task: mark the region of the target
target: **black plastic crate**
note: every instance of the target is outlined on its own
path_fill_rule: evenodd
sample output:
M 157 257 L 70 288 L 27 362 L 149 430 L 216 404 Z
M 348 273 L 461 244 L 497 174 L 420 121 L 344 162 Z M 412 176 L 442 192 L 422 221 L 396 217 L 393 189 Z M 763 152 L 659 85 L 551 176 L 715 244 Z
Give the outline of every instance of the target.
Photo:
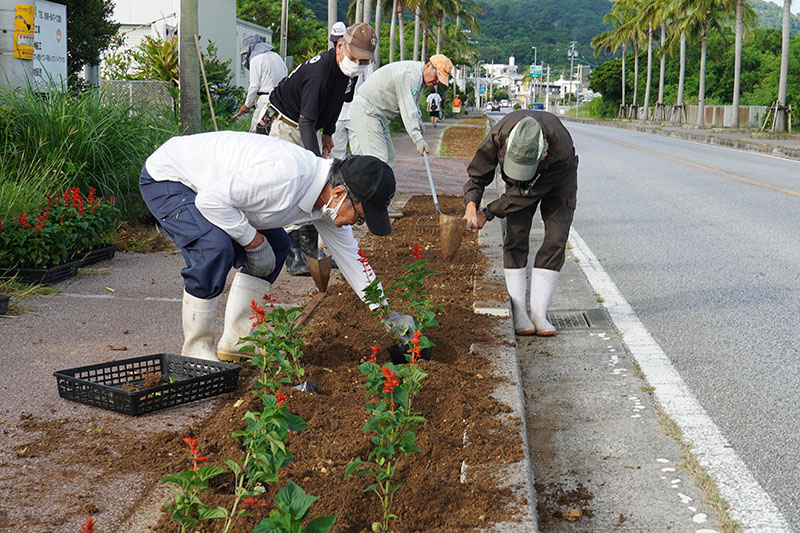
M 84 254 L 80 254 L 74 258 L 80 261 L 80 268 L 89 266 L 105 260 L 109 260 L 114 258 L 117 246 L 114 244 L 108 244 L 94 249 Z
M 72 260 L 56 266 L 45 268 L 21 268 L 16 271 L 21 281 L 29 283 L 47 284 L 51 284 L 66 280 L 77 275 L 80 261 L 76 260 Z
M 62 398 L 135 416 L 232 391 L 236 388 L 241 366 L 222 362 L 215 362 L 172 354 L 156 354 L 54 372 L 57 382 L 59 394 Z M 171 383 L 135 391 L 120 388 L 127 383 L 134 385 L 141 383 L 146 375 L 159 372 L 165 377 L 174 379 Z

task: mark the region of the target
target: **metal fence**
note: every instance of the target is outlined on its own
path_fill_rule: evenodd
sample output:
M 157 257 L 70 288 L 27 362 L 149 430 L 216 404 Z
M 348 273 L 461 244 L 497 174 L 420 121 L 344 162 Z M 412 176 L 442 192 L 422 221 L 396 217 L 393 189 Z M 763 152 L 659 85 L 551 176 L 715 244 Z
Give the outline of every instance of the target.
M 171 110 L 174 104 L 173 99 L 164 82 L 156 81 L 122 80 L 101 80 L 101 87 L 104 89 L 103 93 L 105 100 L 122 100 L 126 101 L 135 109 L 151 109 L 159 107 L 165 107 Z

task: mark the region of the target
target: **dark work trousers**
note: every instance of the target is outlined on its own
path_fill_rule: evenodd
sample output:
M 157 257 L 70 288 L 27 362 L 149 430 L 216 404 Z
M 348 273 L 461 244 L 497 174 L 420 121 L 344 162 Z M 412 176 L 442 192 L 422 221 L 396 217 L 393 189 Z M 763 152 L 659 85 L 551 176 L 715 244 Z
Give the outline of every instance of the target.
M 518 186 L 507 185 L 506 193 L 496 202 L 504 204 L 503 209 L 506 213 L 506 231 L 503 248 L 504 254 L 504 268 L 523 268 L 527 266 L 529 250 L 529 236 L 533 217 L 539 205 L 545 228 L 544 239 L 535 256 L 534 267 L 549 270 L 560 271 L 564 264 L 566 245 L 576 205 L 577 187 L 577 166 L 557 176 L 542 176 L 526 194 Z
M 209 299 L 216 297 L 223 291 L 229 269 L 242 267 L 241 272 L 248 273 L 245 267 L 246 255 L 244 247 L 231 239 L 229 235 L 206 219 L 195 206 L 196 193 L 182 183 L 171 181 L 154 181 L 143 167 L 140 179 L 140 188 L 144 201 L 159 223 L 180 250 L 187 266 L 180 271 L 184 279 L 186 292 L 198 298 Z M 281 270 L 289 250 L 290 242 L 286 232 L 281 228 L 265 230 L 258 230 L 268 241 L 275 255 L 276 269 L 262 280 L 274 282 Z

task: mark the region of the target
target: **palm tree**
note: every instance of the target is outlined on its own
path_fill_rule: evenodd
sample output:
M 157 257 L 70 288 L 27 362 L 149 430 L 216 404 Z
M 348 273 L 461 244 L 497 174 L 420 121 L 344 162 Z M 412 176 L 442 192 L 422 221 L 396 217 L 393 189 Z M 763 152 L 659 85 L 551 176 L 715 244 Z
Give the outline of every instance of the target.
M 398 5 L 398 25 L 400 33 L 399 42 L 400 53 L 399 56 L 402 62 L 405 58 L 405 32 L 403 16 L 405 0 L 399 0 Z
M 456 31 L 460 31 L 461 21 L 470 32 L 479 31 L 479 25 L 476 18 L 479 15 L 483 14 L 483 10 L 478 4 L 468 0 L 437 0 L 437 4 L 442 8 L 436 11 L 437 27 L 437 43 L 436 54 L 440 54 L 444 42 L 444 38 L 447 32 L 443 30 L 446 17 L 455 17 L 455 25 Z
M 650 78 L 650 72 L 652 32 L 654 26 L 658 26 L 661 32 L 659 53 L 660 59 L 659 86 L 659 94 L 654 118 L 662 121 L 665 117 L 665 108 L 663 100 L 666 52 L 665 44 L 666 38 L 666 30 L 667 22 L 671 22 L 672 12 L 672 6 L 670 2 L 666 2 L 662 0 L 646 0 L 640 16 L 643 23 L 648 22 L 648 79 Z M 647 108 L 649 105 L 649 97 L 650 82 L 648 81 L 645 102 L 645 117 L 647 117 Z
M 392 8 L 392 12 L 390 26 L 389 45 L 389 49 L 388 62 L 390 63 L 394 61 L 395 44 L 398 12 L 399 8 L 399 4 L 398 0 L 393 0 Z
M 639 64 L 639 53 L 640 47 L 643 43 L 646 36 L 642 30 L 642 26 L 639 24 L 641 0 L 616 0 L 620 10 L 624 13 L 625 21 L 618 30 L 624 38 L 632 42 L 632 46 L 634 57 L 634 87 L 633 100 L 631 105 L 628 109 L 628 118 L 638 118 L 638 86 Z
M 418 62 L 419 58 L 420 32 L 421 26 L 421 5 L 420 7 L 421 0 L 416 0 L 415 5 L 415 21 L 414 32 L 413 55 L 413 60 Z
M 699 39 L 701 46 L 700 73 L 698 96 L 698 107 L 696 121 L 697 126 L 705 126 L 705 111 L 704 107 L 705 91 L 705 72 L 707 49 L 707 40 L 708 30 L 714 28 L 721 30 L 722 22 L 730 18 L 730 0 L 677 0 L 677 9 L 685 15 L 678 23 L 678 31 Z
M 742 43 L 743 33 L 751 28 L 755 23 L 756 15 L 754 11 L 747 5 L 746 0 L 736 0 L 735 48 L 734 82 L 733 95 L 733 120 L 732 127 L 739 128 L 739 110 L 741 67 Z
M 620 47 L 622 48 L 621 99 L 619 114 L 620 119 L 625 116 L 626 95 L 626 53 L 628 42 L 627 36 L 618 30 L 625 22 L 624 13 L 617 9 L 618 5 L 615 5 L 611 12 L 607 13 L 603 18 L 603 22 L 613 28 L 597 35 L 592 39 L 590 44 L 594 51 L 596 56 L 603 52 L 615 54 Z
M 181 20 L 179 30 L 180 52 L 179 61 L 180 96 L 180 120 L 183 132 L 187 134 L 199 133 L 201 129 L 200 84 L 199 63 L 194 36 L 198 34 L 198 0 L 180 0 Z
M 787 100 L 787 88 L 790 34 L 791 0 L 784 0 L 783 8 L 782 41 L 782 47 L 779 88 L 778 98 L 773 125 L 773 131 L 778 132 L 786 132 L 788 123 L 786 106 Z
M 328 0 L 328 24 L 327 28 L 329 33 L 330 33 L 332 27 L 337 20 L 337 11 L 338 9 L 337 0 Z M 333 43 L 329 42 L 329 48 L 333 46 Z
M 377 40 L 375 50 L 375 69 L 380 68 L 380 40 L 381 22 L 383 17 L 382 8 L 382 0 L 376 0 L 375 17 L 375 33 Z

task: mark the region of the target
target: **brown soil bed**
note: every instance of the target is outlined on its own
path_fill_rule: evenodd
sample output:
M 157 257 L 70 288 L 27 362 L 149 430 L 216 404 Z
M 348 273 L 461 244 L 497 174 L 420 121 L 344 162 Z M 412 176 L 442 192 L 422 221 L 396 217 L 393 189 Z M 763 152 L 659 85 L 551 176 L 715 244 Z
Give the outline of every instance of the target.
M 441 143 L 442 147 L 441 152 L 449 156 L 460 157 L 473 157 L 477 150 L 486 133 L 484 128 L 472 126 L 453 126 L 445 130 Z
M 486 125 L 486 118 L 481 116 L 473 117 L 457 121 L 459 125 L 467 124 L 474 125 Z
M 509 411 L 489 396 L 500 380 L 492 374 L 489 361 L 480 354 L 470 354 L 472 343 L 492 343 L 496 319 L 472 313 L 472 279 L 479 268 L 476 239 L 466 235 L 460 251 L 450 262 L 442 260 L 437 235 L 420 235 L 415 226 L 419 216 L 430 214 L 430 198 L 414 197 L 404 210 L 406 217 L 396 222 L 391 237 L 366 237 L 361 243 L 379 277 L 387 280 L 402 273 L 401 265 L 411 261 L 411 246 L 418 241 L 436 274 L 428 278 L 427 286 L 435 303 L 445 306 L 447 313 L 439 317 L 441 327 L 426 331 L 435 344 L 432 361 L 422 363 L 430 375 L 414 405 L 428 418 L 416 441 L 425 452 L 401 461 L 397 475 L 404 485 L 396 494 L 393 510 L 398 516 L 391 526 L 396 531 L 455 531 L 489 527 L 491 523 L 512 520 L 507 506 L 518 503 L 510 488 L 499 488 L 502 467 L 522 459 L 522 446 L 518 429 L 502 423 L 499 415 Z M 228 394 L 209 416 L 187 415 L 195 421 L 186 429 L 165 422 L 163 430 L 151 437 L 142 438 L 116 420 L 112 426 L 100 409 L 89 423 L 66 420 L 36 420 L 27 415 L 3 430 L 16 434 L 14 450 L 18 458 L 38 458 L 49 466 L 35 474 L 28 471 L 16 491 L 19 508 L 0 511 L 0 530 L 78 531 L 88 514 L 95 515 L 99 523 L 129 489 L 125 480 L 137 479 L 138 494 L 148 494 L 161 477 L 190 467 L 184 436 L 196 437 L 200 453 L 212 464 L 224 465 L 223 459 L 240 460 L 243 454 L 239 440 L 230 438 L 231 431 L 245 427 L 241 419 L 247 410 L 260 411 L 260 403 L 248 390 L 255 372 L 245 365 L 237 392 Z M 366 532 L 381 513 L 375 495 L 361 491 L 369 483 L 367 478 L 344 479 L 344 468 L 356 457 L 366 458 L 371 444 L 361 429 L 365 421 L 363 377 L 355 367 L 367 358 L 374 343 L 386 348 L 390 343 L 369 312 L 347 285 L 333 285 L 307 324 L 303 362 L 307 379 L 318 384 L 318 395 L 288 390 L 287 407 L 305 420 L 311 429 L 291 434 L 286 445 L 296 458 L 282 473 L 282 481 L 267 489 L 267 502 L 290 479 L 319 499 L 311 508 L 310 517 L 339 514 L 332 532 Z M 224 475 L 215 480 L 213 494 L 203 496 L 209 505 L 229 506 L 232 499 L 232 477 Z M 256 509 L 252 518 L 241 518 L 233 528 L 238 532 L 250 531 L 269 511 L 269 507 Z M 152 531 L 172 533 L 180 528 L 164 514 Z M 460 197 L 439 197 L 443 210 L 453 212 L 462 208 Z M 73 487 L 69 495 L 50 499 L 48 487 L 54 484 Z M 222 530 L 222 521 L 209 521 L 191 531 L 216 533 Z M 462 461 L 469 465 L 466 484 L 460 481 Z M 379 362 L 389 361 L 385 350 L 379 356 Z M 46 500 L 47 512 L 36 512 Z

